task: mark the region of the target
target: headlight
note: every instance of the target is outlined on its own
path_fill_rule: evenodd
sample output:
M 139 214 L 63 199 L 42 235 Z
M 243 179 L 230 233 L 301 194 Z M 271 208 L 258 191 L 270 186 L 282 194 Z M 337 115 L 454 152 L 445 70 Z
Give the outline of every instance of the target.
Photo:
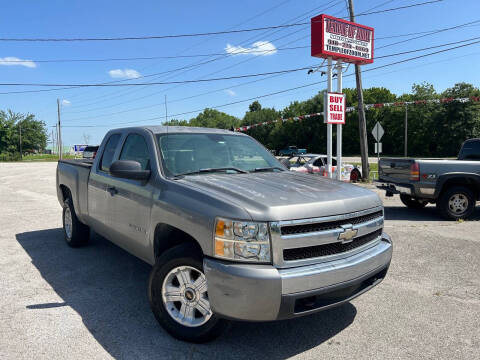
M 267 223 L 263 223 L 242 221 L 235 221 L 217 217 L 215 226 L 214 249 L 214 256 L 218 258 L 241 261 L 264 262 L 271 262 L 270 249 L 270 238 Z

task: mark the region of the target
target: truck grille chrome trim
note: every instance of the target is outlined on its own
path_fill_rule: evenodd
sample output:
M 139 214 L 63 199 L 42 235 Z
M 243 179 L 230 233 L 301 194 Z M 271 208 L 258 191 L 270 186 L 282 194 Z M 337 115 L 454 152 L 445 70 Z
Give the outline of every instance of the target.
M 344 214 L 320 218 L 315 218 L 270 222 L 270 231 L 272 239 L 272 256 L 273 264 L 279 268 L 287 268 L 331 261 L 358 253 L 376 244 L 380 239 L 384 225 L 383 207 L 379 206 L 371 209 Z
M 382 233 L 382 228 L 369 234 L 354 238 L 353 241 L 345 244 L 340 242 L 314 246 L 291 249 L 285 249 L 283 252 L 284 260 L 289 261 L 327 256 L 348 252 L 366 244 L 380 237 Z
M 357 217 L 334 221 L 330 221 L 318 223 L 285 226 L 281 228 L 281 235 L 287 235 L 304 233 L 317 232 L 336 229 L 348 224 L 355 225 L 371 221 L 372 220 L 383 217 L 383 211 L 378 211 L 373 213 Z

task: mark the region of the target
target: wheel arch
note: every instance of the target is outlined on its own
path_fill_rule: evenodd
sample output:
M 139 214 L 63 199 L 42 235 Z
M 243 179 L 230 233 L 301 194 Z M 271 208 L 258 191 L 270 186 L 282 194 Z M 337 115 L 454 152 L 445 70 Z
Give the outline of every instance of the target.
M 71 199 L 71 191 L 66 185 L 62 184 L 59 185 L 61 195 L 62 197 L 62 204 L 69 196 Z
M 469 188 L 474 194 L 478 200 L 480 196 L 480 175 L 475 174 L 455 173 L 451 173 L 440 176 L 438 180 L 435 192 L 435 198 L 437 198 L 445 191 L 453 186 L 463 186 Z
M 199 253 L 203 255 L 203 251 L 199 243 L 193 236 L 182 230 L 166 223 L 158 223 L 155 228 L 154 235 L 153 247 L 154 255 L 154 259 L 156 259 L 160 256 L 166 251 L 176 246 L 187 243 L 191 244 Z

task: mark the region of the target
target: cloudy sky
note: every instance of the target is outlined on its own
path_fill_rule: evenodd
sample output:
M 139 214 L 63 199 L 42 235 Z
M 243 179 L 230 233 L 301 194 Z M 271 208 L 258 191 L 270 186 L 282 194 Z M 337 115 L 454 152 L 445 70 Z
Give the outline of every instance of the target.
M 323 60 L 310 57 L 310 26 L 303 26 L 265 31 L 231 33 L 218 36 L 129 41 L 61 42 L 2 42 L 0 48 L 0 76 L 3 83 L 45 83 L 66 84 L 119 82 L 163 82 L 222 77 L 277 71 L 320 64 Z M 2 38 L 57 38 L 120 37 L 213 32 L 308 22 L 310 18 L 323 12 L 338 17 L 347 16 L 345 0 L 264 0 L 183 2 L 147 1 L 25 1 L 20 0 L 3 4 L 1 18 Z M 99 143 L 107 129 L 125 124 L 161 124 L 165 115 L 164 99 L 166 94 L 169 115 L 189 120 L 202 108 L 237 102 L 218 109 L 241 117 L 250 104 L 241 100 L 322 80 L 320 73 L 308 75 L 306 70 L 285 75 L 199 83 L 107 88 L 78 88 L 32 93 L 0 94 L 1 109 L 34 113 L 51 127 L 56 122 L 56 99 L 61 98 L 64 123 L 63 137 L 66 144 L 82 143 L 83 133 L 89 134 L 93 143 Z M 375 28 L 376 46 L 375 55 L 379 56 L 478 37 L 479 23 L 452 31 L 444 31 L 405 42 L 399 42 L 413 37 L 394 36 L 440 29 L 480 20 L 478 0 L 446 0 L 441 3 L 387 13 L 359 17 L 356 21 Z M 364 74 L 364 87 L 384 86 L 399 94 L 410 90 L 413 83 L 428 81 L 441 91 L 457 82 L 467 81 L 480 86 L 480 45 L 475 45 Z M 307 99 L 326 86 L 322 84 L 260 99 L 263 106 L 283 107 L 292 101 Z M 374 11 L 417 3 L 424 0 L 355 0 L 356 12 L 361 13 L 375 7 Z M 411 57 L 407 55 L 378 59 L 371 65 L 364 66 L 364 70 Z M 38 90 L 43 88 L 2 86 L 0 92 Z M 345 76 L 344 87 L 354 87 L 354 76 Z M 352 72 L 351 66 L 345 75 Z

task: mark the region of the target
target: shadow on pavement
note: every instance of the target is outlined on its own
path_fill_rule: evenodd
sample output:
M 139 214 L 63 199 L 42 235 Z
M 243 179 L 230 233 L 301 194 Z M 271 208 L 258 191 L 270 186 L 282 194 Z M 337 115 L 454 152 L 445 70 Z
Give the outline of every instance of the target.
M 58 295 L 62 298 L 63 302 L 42 304 L 32 303 L 27 306 L 28 311 L 39 311 L 67 305 L 79 314 L 88 330 L 110 355 L 116 358 L 170 358 L 249 359 L 263 357 L 273 359 L 283 359 L 304 352 L 326 341 L 350 325 L 356 316 L 356 309 L 351 303 L 306 317 L 287 321 L 267 323 L 247 323 L 235 322 L 229 332 L 210 344 L 197 345 L 180 342 L 172 338 L 159 326 L 150 310 L 147 297 L 147 281 L 150 270 L 150 266 L 99 236 L 93 234 L 90 245 L 77 249 L 70 248 L 64 243 L 62 228 L 20 233 L 16 235 L 17 240 L 32 259 L 33 264 Z
M 439 213 L 434 205 L 430 205 L 422 209 L 410 209 L 405 206 L 384 206 L 385 216 L 385 220 L 395 220 L 418 221 L 450 221 L 443 218 Z M 467 221 L 471 221 L 480 220 L 480 207 L 477 206 L 473 214 Z

